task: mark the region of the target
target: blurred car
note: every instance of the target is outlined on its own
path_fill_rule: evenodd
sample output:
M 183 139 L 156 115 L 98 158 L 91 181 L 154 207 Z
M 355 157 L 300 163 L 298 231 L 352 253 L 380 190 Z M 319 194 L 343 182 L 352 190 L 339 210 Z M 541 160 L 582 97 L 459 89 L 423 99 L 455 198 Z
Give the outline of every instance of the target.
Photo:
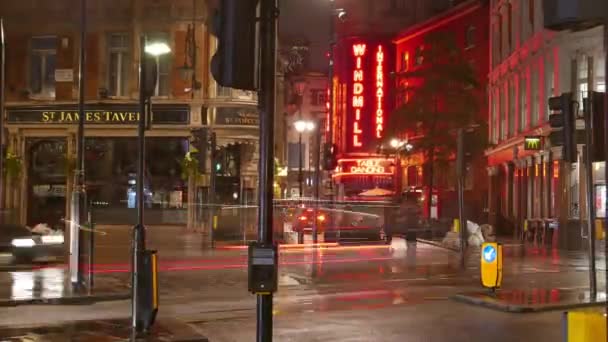
M 64 236 L 62 231 L 58 230 L 33 230 L 24 225 L 14 224 L 0 224 L 0 254 L 2 255 L 12 263 L 25 264 L 36 262 L 42 262 L 57 261 L 62 258 L 64 251 Z
M 318 232 L 323 234 L 325 242 L 385 241 L 386 237 L 382 221 L 378 215 L 351 210 L 327 208 L 321 208 L 316 211 L 317 228 Z M 311 234 L 313 229 L 315 216 L 315 210 L 312 208 L 302 208 L 296 216 L 296 221 L 293 225 L 293 231 L 298 233 Z

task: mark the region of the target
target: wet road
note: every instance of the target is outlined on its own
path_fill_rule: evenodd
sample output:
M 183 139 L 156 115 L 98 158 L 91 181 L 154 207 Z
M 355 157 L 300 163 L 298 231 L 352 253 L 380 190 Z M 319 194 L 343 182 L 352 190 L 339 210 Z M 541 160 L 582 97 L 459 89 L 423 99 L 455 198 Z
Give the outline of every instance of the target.
M 392 245 L 340 246 L 329 244 L 317 249 L 292 247 L 281 249 L 280 289 L 275 298 L 275 335 L 278 341 L 403 341 L 405 336 L 407 341 L 484 341 L 490 333 L 494 341 L 534 340 L 541 341 L 559 341 L 561 313 L 515 315 L 496 312 L 449 301 L 448 297 L 457 293 L 479 290 L 478 254 L 471 253 L 466 271 L 460 270 L 457 254 L 424 244 L 408 245 L 397 238 Z M 214 251 L 202 250 L 194 237 L 182 236 L 171 240 L 164 234 L 150 236 L 150 246 L 159 250 L 160 272 L 161 317 L 176 318 L 189 323 L 215 341 L 251 341 L 255 328 L 255 298 L 246 292 L 246 250 L 238 247 L 221 247 Z M 519 291 L 512 300 L 541 301 L 559 301 L 568 289 L 581 289 L 587 285 L 586 261 L 583 254 L 562 254 L 529 248 L 522 259 L 517 251 L 506 251 L 504 287 Z M 124 318 L 130 314 L 127 301 L 118 301 L 85 306 L 28 306 L 13 308 L 0 308 L 0 326 L 42 325 L 105 318 Z M 20 298 L 31 296 L 62 296 L 66 291 L 64 267 L 51 267 L 28 272 L 0 272 L 0 296 Z M 99 254 L 94 270 L 98 286 L 110 290 L 128 291 L 129 267 L 120 251 L 128 247 L 127 243 L 115 244 L 108 238 L 104 254 Z M 604 287 L 603 272 L 598 276 L 600 290 Z

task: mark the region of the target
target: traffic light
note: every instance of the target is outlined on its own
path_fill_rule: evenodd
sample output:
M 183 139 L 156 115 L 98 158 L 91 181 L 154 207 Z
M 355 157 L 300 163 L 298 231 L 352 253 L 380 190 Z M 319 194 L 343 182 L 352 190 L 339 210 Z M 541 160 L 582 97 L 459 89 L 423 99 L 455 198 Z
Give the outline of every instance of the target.
M 331 144 L 327 143 L 324 145 L 323 152 L 323 169 L 326 171 L 332 171 L 336 169 L 337 165 L 337 149 L 335 144 Z
M 258 0 L 222 0 L 213 17 L 213 29 L 218 40 L 217 51 L 211 60 L 211 71 L 216 82 L 222 86 L 246 90 L 257 90 L 257 71 L 256 36 L 257 8 Z
M 591 91 L 589 94 L 591 99 L 590 106 L 591 104 L 592 127 L 592 144 L 591 157 L 594 162 L 605 161 L 605 144 L 604 140 L 605 138 L 605 116 L 604 105 L 605 93 L 601 92 Z
M 551 113 L 549 117 L 550 126 L 555 129 L 550 134 L 549 138 L 551 142 L 552 146 L 563 146 L 562 159 L 569 162 L 576 162 L 577 154 L 577 147 L 575 137 L 576 123 L 576 119 L 574 111 L 574 103 L 572 97 L 572 93 L 568 92 L 569 93 L 564 93 L 559 96 L 549 98 L 548 103 Z
M 206 173 L 206 163 L 208 147 L 208 130 L 203 128 L 193 131 L 193 138 L 191 144 L 194 149 L 191 149 L 191 152 L 198 162 L 198 168 L 200 173 L 202 174 Z

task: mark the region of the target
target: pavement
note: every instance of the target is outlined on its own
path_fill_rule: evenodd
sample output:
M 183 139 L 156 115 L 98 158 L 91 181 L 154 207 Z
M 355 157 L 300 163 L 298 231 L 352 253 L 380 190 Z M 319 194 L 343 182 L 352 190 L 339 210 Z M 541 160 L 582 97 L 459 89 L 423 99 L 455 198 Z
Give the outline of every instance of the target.
M 490 335 L 493 341 L 558 341 L 561 336 L 561 310 L 516 315 L 450 300 L 455 296 L 480 292 L 479 253 L 472 251 L 467 257 L 467 267 L 461 270 L 458 255 L 451 251 L 422 243 L 410 244 L 396 238 L 391 245 L 328 245 L 322 248 L 282 248 L 280 254 L 279 290 L 274 297 L 274 335 L 276 341 L 404 341 L 485 341 Z M 159 325 L 171 321 L 179 322 L 212 341 L 249 341 L 255 337 L 255 297 L 247 293 L 247 249 L 237 246 L 219 247 L 212 251 L 201 246 L 200 234 L 174 228 L 163 230 L 151 230 L 148 235 L 149 246 L 159 251 L 159 282 L 160 298 Z M 584 253 L 563 253 L 526 246 L 525 253 L 505 250 L 504 283 L 498 298 L 525 298 L 526 303 L 564 302 L 586 292 L 588 284 L 587 260 Z M 53 327 L 60 330 L 88 332 L 98 329 L 86 324 L 92 321 L 114 322 L 128 319 L 130 312 L 129 301 L 117 300 L 76 305 L 26 305 L 0 308 L 0 341 L 37 329 Z M 94 270 L 96 287 L 128 291 L 129 271 L 128 255 L 130 230 L 110 227 L 98 242 Z M 50 293 L 60 294 L 66 271 L 64 267 L 49 267 L 25 272 L 0 272 L 0 294 L 5 298 L 35 298 Z M 605 266 L 602 255 L 598 258 L 598 289 L 605 289 Z M 50 341 L 71 340 L 64 335 Z

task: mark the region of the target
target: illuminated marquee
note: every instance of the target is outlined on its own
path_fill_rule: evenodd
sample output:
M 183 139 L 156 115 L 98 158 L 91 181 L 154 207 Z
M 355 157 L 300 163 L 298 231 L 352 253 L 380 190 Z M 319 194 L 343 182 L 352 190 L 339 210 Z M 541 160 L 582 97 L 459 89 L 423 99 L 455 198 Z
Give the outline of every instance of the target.
M 384 129 L 384 110 L 383 106 L 384 94 L 384 67 L 383 69 L 384 61 L 384 52 L 382 46 L 378 46 L 378 49 L 376 53 L 376 93 L 377 103 L 375 119 L 375 126 L 376 138 L 382 138 L 382 134 Z
M 353 71 L 353 83 L 352 106 L 355 112 L 355 118 L 353 121 L 353 147 L 362 147 L 362 142 L 361 115 L 364 104 L 364 87 L 363 83 L 364 77 L 362 59 L 366 52 L 366 44 L 355 44 L 353 47 L 353 52 L 355 59 L 355 67 Z
M 350 167 L 350 173 L 355 173 L 376 174 L 381 174 L 385 173 L 385 168 L 380 162 L 380 160 L 374 159 L 364 159 L 362 160 L 357 160 L 355 165 Z

